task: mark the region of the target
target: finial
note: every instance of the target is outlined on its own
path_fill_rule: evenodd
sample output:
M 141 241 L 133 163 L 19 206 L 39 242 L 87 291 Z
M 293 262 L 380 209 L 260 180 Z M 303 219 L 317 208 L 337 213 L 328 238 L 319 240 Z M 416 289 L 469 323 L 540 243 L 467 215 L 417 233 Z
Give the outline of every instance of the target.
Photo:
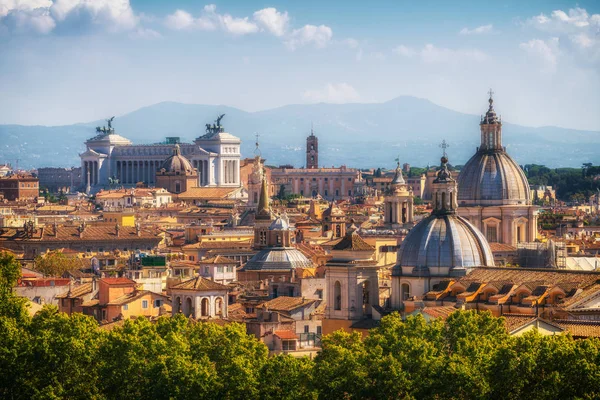
M 311 136 L 314 136 L 314 128 L 312 120 L 311 123 Z
M 451 146 L 449 145 L 444 139 L 440 145 L 438 146 L 443 149 L 443 157 L 441 158 L 446 158 L 447 160 L 447 156 L 446 149 Z
M 491 110 L 493 106 L 493 95 L 494 93 L 490 87 L 489 93 L 488 91 L 489 97 L 489 101 L 488 99 L 490 106 L 489 105 L 490 110 Z
M 180 148 L 179 144 L 175 144 L 174 151 L 174 155 L 180 155 Z
M 400 168 L 400 155 L 398 155 L 398 156 L 395 160 L 397 163 L 397 168 Z

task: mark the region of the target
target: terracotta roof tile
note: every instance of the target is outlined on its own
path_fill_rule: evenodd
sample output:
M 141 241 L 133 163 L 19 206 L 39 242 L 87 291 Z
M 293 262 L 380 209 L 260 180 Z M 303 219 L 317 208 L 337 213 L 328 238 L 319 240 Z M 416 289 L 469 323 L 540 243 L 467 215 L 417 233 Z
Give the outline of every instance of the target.
M 261 304 L 262 307 L 267 307 L 268 310 L 275 311 L 292 311 L 300 307 L 311 304 L 318 300 L 306 299 L 299 297 L 295 297 L 281 296 Z
M 451 306 L 435 306 L 433 307 L 426 307 L 421 310 L 421 314 L 422 313 L 426 314 L 433 318 L 441 318 L 445 320 L 449 315 L 457 310 L 455 307 Z
M 578 337 L 600 337 L 600 321 L 594 321 L 572 320 L 555 320 L 554 322 L 573 336 Z
M 131 285 L 133 286 L 137 284 L 136 282 L 128 278 L 120 277 L 118 278 L 102 278 L 101 281 L 109 285 Z
M 76 286 L 69 290 L 56 296 L 57 299 L 75 298 L 80 297 L 87 294 L 92 292 L 92 283 L 86 283 Z
M 198 199 L 203 200 L 207 200 L 226 199 L 235 192 L 239 190 L 238 188 L 224 188 L 202 187 L 198 187 L 194 188 L 190 188 L 184 192 L 177 195 L 180 200 L 193 200 Z
M 216 255 L 216 256 L 206 259 L 198 261 L 198 264 L 237 264 L 237 261 L 220 255 Z
M 295 340 L 299 339 L 295 332 L 288 330 L 282 330 L 278 331 L 275 331 L 274 334 L 276 336 L 283 340 Z
M 198 291 L 207 290 L 224 290 L 228 291 L 229 287 L 199 276 L 191 279 L 180 283 L 171 287 L 171 289 L 188 290 L 200 290 Z
M 504 319 L 504 324 L 506 328 L 509 333 L 514 331 L 519 328 L 533 321 L 537 318 L 533 315 L 525 315 L 509 314 L 505 314 L 501 317 Z

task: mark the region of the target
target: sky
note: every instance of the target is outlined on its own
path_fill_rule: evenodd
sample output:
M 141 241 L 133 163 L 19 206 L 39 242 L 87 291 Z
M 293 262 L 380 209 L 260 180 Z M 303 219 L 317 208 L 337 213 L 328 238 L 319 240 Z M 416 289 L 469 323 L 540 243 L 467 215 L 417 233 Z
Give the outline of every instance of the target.
M 600 131 L 600 1 L 382 1 L 367 2 L 310 0 L 298 1 L 221 1 L 217 2 L 132 0 L 0 0 L 0 124 L 59 125 L 91 121 L 126 113 L 164 100 L 200 104 L 224 104 L 252 112 L 297 103 L 358 103 L 383 102 L 404 94 L 419 97 L 457 111 L 478 115 L 485 112 L 488 89 L 493 88 L 496 108 L 505 121 L 530 126 L 553 126 Z

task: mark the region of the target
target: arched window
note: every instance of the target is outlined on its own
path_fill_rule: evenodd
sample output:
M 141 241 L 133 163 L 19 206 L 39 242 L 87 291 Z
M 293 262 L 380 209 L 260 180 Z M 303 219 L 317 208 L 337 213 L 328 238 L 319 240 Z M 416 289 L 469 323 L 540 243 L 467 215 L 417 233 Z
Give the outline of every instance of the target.
M 174 306 L 175 308 L 175 312 L 178 313 L 182 311 L 181 308 L 181 299 L 180 297 L 176 297 Z
M 341 310 L 341 285 L 339 281 L 336 281 L 334 285 L 334 310 Z
M 220 297 L 218 297 L 215 302 L 215 315 L 220 316 L 222 315 L 223 299 Z
M 446 205 L 446 194 L 447 193 L 443 192 L 442 193 L 441 199 L 442 197 L 441 204 L 442 202 L 441 206 L 441 209 L 445 210 L 447 208 Z
M 363 310 L 363 314 L 369 314 L 370 312 L 370 285 L 369 281 L 365 281 L 362 285 L 363 297 L 362 302 Z
M 185 302 L 185 306 L 184 311 L 185 316 L 188 317 L 193 314 L 192 300 L 188 297 Z
M 406 301 L 409 297 L 410 299 L 410 288 L 409 284 L 405 283 L 404 282 L 401 286 L 401 295 L 402 301 Z
M 175 191 L 176 193 L 180 193 L 181 191 L 181 186 L 180 182 L 176 182 L 175 185 Z
M 201 302 L 201 316 L 204 317 L 208 317 L 209 315 L 209 301 L 207 298 L 203 298 Z

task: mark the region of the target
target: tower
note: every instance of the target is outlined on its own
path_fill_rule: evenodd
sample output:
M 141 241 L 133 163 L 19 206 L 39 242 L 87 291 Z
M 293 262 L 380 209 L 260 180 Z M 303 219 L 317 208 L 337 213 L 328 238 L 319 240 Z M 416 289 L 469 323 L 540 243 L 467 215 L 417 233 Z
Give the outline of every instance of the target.
M 406 224 L 413 224 L 413 194 L 409 186 L 405 182 L 403 178 L 399 160 L 398 157 L 396 171 L 389 190 L 384 199 L 385 214 L 384 219 L 386 226 L 389 226 L 394 229 L 399 228 Z
M 311 135 L 307 137 L 306 158 L 306 169 L 314 169 L 318 168 L 318 138 L 314 135 L 314 131 L 311 127 Z
M 258 134 L 256 134 L 256 147 L 254 153 L 255 155 L 253 163 L 252 170 L 248 177 L 248 206 L 255 209 L 259 203 L 259 199 L 262 188 L 262 184 L 264 173 L 264 161 L 261 157 L 261 153 L 259 147 Z
M 504 150 L 502 143 L 502 123 L 495 113 L 493 106 L 493 92 L 490 88 L 489 95 L 489 107 L 487 112 L 484 117 L 481 118 L 480 126 L 481 138 L 481 142 L 480 151 L 488 151 L 486 152 L 500 151 Z

